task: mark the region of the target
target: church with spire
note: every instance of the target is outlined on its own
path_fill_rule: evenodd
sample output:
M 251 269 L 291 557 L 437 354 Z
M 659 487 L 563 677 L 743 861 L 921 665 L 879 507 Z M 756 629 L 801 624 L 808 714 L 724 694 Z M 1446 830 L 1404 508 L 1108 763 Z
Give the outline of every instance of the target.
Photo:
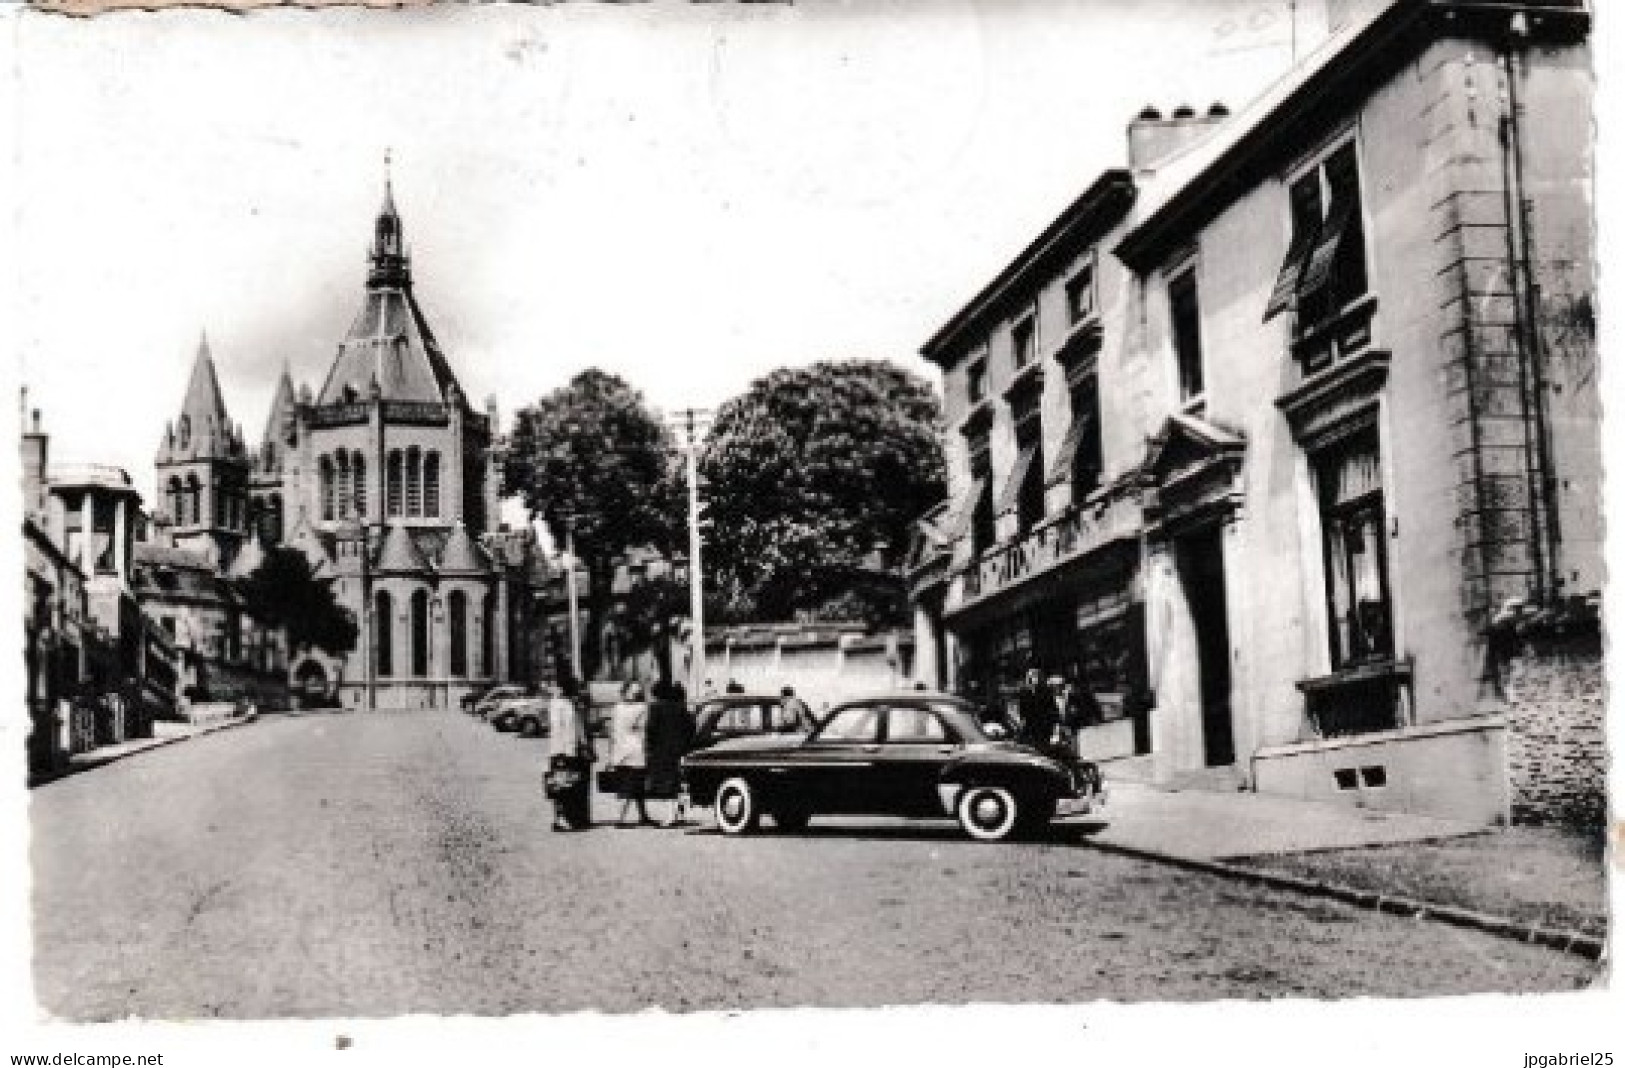
M 171 545 L 208 561 L 224 576 L 249 574 L 272 545 L 298 549 L 359 623 L 358 648 L 342 658 L 296 649 L 288 671 L 298 690 L 337 699 L 344 707 L 385 709 L 455 707 L 461 696 L 493 683 L 530 680 L 535 659 L 530 650 L 533 571 L 542 566 L 532 533 L 505 529 L 498 523 L 499 443 L 494 399 L 480 412 L 471 407 L 413 292 L 410 252 L 389 179 L 374 226 L 360 308 L 338 347 L 319 390 L 297 386 L 286 366 L 278 381 L 259 446 L 251 451 L 226 409 L 207 342 L 200 348 L 179 416 L 166 429 L 157 460 L 158 525 Z

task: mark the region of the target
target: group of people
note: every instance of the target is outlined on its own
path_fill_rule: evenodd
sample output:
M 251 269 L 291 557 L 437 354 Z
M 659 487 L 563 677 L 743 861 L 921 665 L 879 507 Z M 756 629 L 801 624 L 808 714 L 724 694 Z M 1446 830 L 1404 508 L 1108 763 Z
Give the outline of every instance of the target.
M 1100 722 L 1102 717 L 1100 705 L 1088 687 L 1072 679 L 1054 678 L 1046 679 L 1041 669 L 1033 667 L 1026 672 L 1015 704 L 1016 722 L 1011 724 L 1015 740 L 1042 751 L 1071 755 L 1075 748 L 1077 731 Z
M 676 682 L 656 683 L 647 698 L 641 682 L 631 681 L 622 686 L 621 699 L 610 713 L 608 755 L 598 775 L 600 789 L 617 797 L 621 804 L 616 826 L 677 826 L 684 818 L 680 773 L 680 759 L 691 749 L 695 725 L 688 710 L 684 688 Z M 575 681 L 566 678 L 556 687 L 550 701 L 547 793 L 554 803 L 554 831 L 581 830 L 591 826 L 592 772 L 597 754 Z M 660 803 L 666 811 L 659 820 L 650 814 L 649 803 Z

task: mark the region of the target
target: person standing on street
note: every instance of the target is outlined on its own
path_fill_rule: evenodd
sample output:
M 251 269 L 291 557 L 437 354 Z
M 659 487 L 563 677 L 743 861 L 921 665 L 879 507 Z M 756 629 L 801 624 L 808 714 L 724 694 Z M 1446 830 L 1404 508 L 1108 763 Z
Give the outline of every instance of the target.
M 622 700 L 612 711 L 609 765 L 608 770 L 621 804 L 616 826 L 624 827 L 653 824 L 645 805 L 647 769 L 646 744 L 648 709 L 641 683 L 634 680 L 626 683 L 622 691 Z M 637 811 L 638 821 L 634 824 L 628 819 L 634 805 Z
M 1059 718 L 1054 695 L 1046 683 L 1042 671 L 1035 666 L 1027 671 L 1018 696 L 1018 712 L 1021 722 L 1018 740 L 1024 744 L 1040 751 L 1047 751 L 1051 744 Z
M 665 827 L 672 827 L 683 821 L 684 805 L 681 790 L 681 761 L 693 745 L 695 725 L 687 707 L 685 690 L 679 682 L 661 682 L 653 688 L 653 700 L 649 706 L 646 739 L 647 773 L 647 799 L 669 803 L 668 816 L 659 822 Z
M 552 693 L 549 703 L 549 762 L 547 774 L 547 791 L 554 804 L 553 830 L 557 831 L 584 830 L 591 826 L 591 777 L 594 749 L 577 697 L 578 688 L 573 678 L 566 674 Z
M 810 732 L 814 724 L 810 707 L 798 696 L 792 686 L 785 686 L 781 689 L 782 729 L 788 731 Z

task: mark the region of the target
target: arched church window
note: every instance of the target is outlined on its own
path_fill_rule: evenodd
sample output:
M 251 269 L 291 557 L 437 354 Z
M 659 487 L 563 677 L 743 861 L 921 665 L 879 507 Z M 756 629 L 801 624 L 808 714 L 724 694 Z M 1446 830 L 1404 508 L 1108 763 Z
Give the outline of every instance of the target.
M 167 510 L 170 520 L 174 523 L 178 524 L 184 521 L 184 511 L 185 503 L 182 485 L 178 477 L 171 476 L 167 484 Z
M 392 635 L 392 599 L 388 591 L 378 590 L 374 597 L 374 640 L 376 672 L 378 676 L 387 677 L 393 674 Z
M 367 495 L 366 466 L 363 454 L 358 451 L 352 454 L 351 472 L 354 509 L 356 517 L 364 520 L 367 514 Z
M 400 450 L 393 450 L 388 455 L 386 480 L 387 514 L 391 517 L 400 517 L 403 513 L 403 458 Z
M 427 676 L 429 667 L 428 593 L 419 589 L 411 597 L 412 675 L 421 678 Z
M 323 520 L 330 521 L 334 519 L 334 466 L 330 456 L 324 455 L 319 462 L 319 475 L 321 506 L 321 513 Z
M 495 624 L 494 613 L 494 594 L 487 592 L 482 599 L 480 630 L 479 659 L 479 674 L 483 677 L 490 677 L 493 672 L 492 656 Z
M 414 446 L 408 449 L 406 455 L 405 485 L 406 493 L 406 513 L 408 517 L 422 517 L 422 457 L 418 448 Z
M 335 504 L 336 518 L 343 520 L 348 519 L 352 500 L 349 453 L 341 449 L 335 456 Z
M 466 594 L 461 590 L 454 590 L 449 594 L 450 638 L 450 674 L 455 677 L 467 677 L 467 640 L 466 627 L 467 601 Z
M 433 518 L 440 516 L 440 454 L 436 451 L 430 451 L 424 457 L 424 515 Z
M 283 518 L 283 502 L 280 494 L 272 494 L 269 499 L 267 511 L 267 538 L 273 544 L 281 544 L 284 535 Z
M 187 486 L 188 508 L 188 515 L 186 522 L 192 525 L 200 524 L 202 520 L 202 487 L 196 473 L 188 476 Z

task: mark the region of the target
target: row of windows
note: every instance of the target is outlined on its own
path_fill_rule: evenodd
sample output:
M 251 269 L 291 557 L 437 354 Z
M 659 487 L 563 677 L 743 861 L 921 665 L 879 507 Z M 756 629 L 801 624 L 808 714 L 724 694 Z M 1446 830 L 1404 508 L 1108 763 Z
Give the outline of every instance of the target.
M 438 451 L 424 451 L 414 446 L 404 450 L 392 450 L 387 456 L 385 466 L 385 509 L 387 517 L 438 518 L 441 513 L 441 458 Z M 365 460 L 361 452 L 339 451 L 322 457 L 319 462 L 321 513 L 325 521 L 365 517 L 367 513 L 367 481 Z
M 165 485 L 164 494 L 167 514 L 176 526 L 197 526 L 205 523 L 204 506 L 204 484 L 194 472 L 183 481 L 179 476 L 171 476 Z M 209 520 L 215 525 L 234 530 L 242 530 L 247 528 L 248 504 L 246 497 L 240 490 L 228 486 L 216 485 L 212 487 L 212 510 Z
M 452 590 L 447 598 L 448 648 L 448 673 L 453 677 L 461 678 L 470 676 L 468 631 L 470 610 L 467 596 L 463 590 Z M 428 676 L 430 656 L 429 594 L 420 589 L 409 597 L 407 627 L 409 641 L 407 674 L 420 678 Z M 387 678 L 396 674 L 394 642 L 394 599 L 388 591 L 380 590 L 375 593 L 373 609 L 374 664 L 377 676 Z M 475 677 L 485 677 L 491 675 L 494 634 L 496 625 L 494 597 L 487 596 L 481 599 L 479 610 L 481 617 Z

